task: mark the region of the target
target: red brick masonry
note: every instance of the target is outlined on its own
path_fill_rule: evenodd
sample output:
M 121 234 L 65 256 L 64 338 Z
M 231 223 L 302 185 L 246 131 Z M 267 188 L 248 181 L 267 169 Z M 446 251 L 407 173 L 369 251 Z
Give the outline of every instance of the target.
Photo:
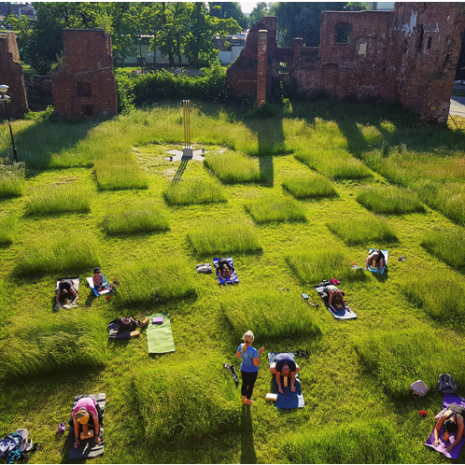
M 350 97 L 400 101 L 404 106 L 418 111 L 423 119 L 435 123 L 444 124 L 447 120 L 454 78 L 461 46 L 461 35 L 465 29 L 465 4 L 432 2 L 420 3 L 396 2 L 394 11 L 323 12 L 320 18 L 321 24 L 320 43 L 318 47 L 303 47 L 303 39 L 295 38 L 292 48 L 278 48 L 276 42 L 276 17 L 265 17 L 253 26 L 249 34 L 246 46 L 237 60 L 229 69 L 227 79 L 231 94 L 239 98 L 245 93 L 256 93 L 258 69 L 258 31 L 263 29 L 268 31 L 266 90 L 270 92 L 271 78 L 280 78 L 287 84 L 293 82 L 299 91 L 307 93 L 317 90 L 324 90 L 333 96 L 341 98 Z M 289 75 L 279 75 L 279 62 L 286 62 L 289 71 Z M 346 31 L 346 40 L 339 35 L 339 44 L 336 40 L 336 31 Z
M 62 64 L 56 70 L 51 72 L 54 112 L 59 115 L 80 116 L 105 116 L 117 113 L 117 98 L 115 77 L 113 70 L 111 37 L 99 29 L 63 29 L 63 37 L 64 47 Z

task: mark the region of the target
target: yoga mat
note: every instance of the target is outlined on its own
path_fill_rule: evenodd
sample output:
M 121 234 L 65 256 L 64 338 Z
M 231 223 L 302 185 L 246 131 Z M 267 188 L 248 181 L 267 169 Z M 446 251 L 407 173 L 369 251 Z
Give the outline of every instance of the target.
M 305 407 L 305 403 L 301 389 L 301 385 L 298 372 L 296 376 L 295 384 L 296 392 L 292 393 L 290 389 L 290 381 L 289 379 L 288 387 L 284 387 L 283 382 L 281 384 L 284 394 L 280 394 L 275 380 L 275 376 L 273 374 L 273 381 L 272 379 L 273 387 L 273 392 L 278 395 L 278 400 L 274 402 L 276 409 L 286 409 L 303 408 Z M 268 352 L 268 359 L 270 367 L 274 361 L 275 357 L 280 353 Z M 287 353 L 293 357 L 295 356 L 291 351 Z
M 161 354 L 165 353 L 174 352 L 175 348 L 171 325 L 169 315 L 168 313 L 156 313 L 149 315 L 145 315 L 151 320 L 147 328 L 148 353 L 157 353 Z M 163 324 L 152 324 L 153 317 L 162 317 L 164 318 Z
M 383 253 L 385 257 L 385 264 L 381 272 L 381 274 L 383 274 L 386 268 L 389 256 L 389 251 L 387 250 L 381 250 Z M 378 273 L 378 268 L 373 268 L 369 266 L 368 265 L 367 270 L 371 272 Z M 374 248 L 370 248 L 369 251 L 369 255 L 371 252 L 371 251 L 375 250 Z
M 93 290 L 94 294 L 98 297 L 101 295 L 107 295 L 105 294 L 98 294 L 98 292 L 93 283 L 93 278 L 91 277 L 87 277 L 86 279 L 90 288 Z M 104 281 L 104 285 L 108 287 L 108 284 L 104 275 L 101 272 Z M 108 292 L 107 294 L 109 294 Z
M 213 261 L 215 267 L 216 273 L 219 283 L 220 284 L 232 284 L 239 283 L 239 279 L 238 278 L 235 269 L 234 271 L 230 278 L 225 280 L 219 276 L 217 268 L 217 263 L 221 260 L 223 259 L 219 258 L 214 258 Z M 230 265 L 234 267 L 232 258 L 230 257 L 229 257 L 225 259 L 230 263 Z
M 439 446 L 433 446 L 434 440 L 434 428 L 428 439 L 424 444 L 427 447 L 429 447 L 441 453 L 450 459 L 457 459 L 463 445 L 465 441 L 465 437 L 463 435 L 460 442 L 454 447 L 450 453 L 445 450 L 444 448 L 456 440 L 454 434 L 451 434 L 448 441 L 445 444 L 443 438 L 444 434 L 444 430 L 442 426 L 439 431 Z M 465 408 L 465 398 L 461 398 L 458 396 L 446 394 L 443 399 L 443 405 L 442 403 L 443 411 L 435 417 L 438 419 L 440 415 L 444 413 L 444 412 L 450 404 L 455 403 Z
M 104 440 L 102 435 L 101 437 L 101 443 L 98 445 L 94 443 L 94 437 L 80 441 L 80 446 L 75 449 L 73 445 L 75 441 L 74 427 L 70 427 L 69 444 L 68 460 L 72 460 L 90 458 L 96 457 L 104 453 Z M 76 396 L 74 399 L 73 409 L 80 398 L 84 397 L 90 397 L 96 400 L 102 411 L 102 415 L 104 415 L 104 411 L 106 394 L 101 393 L 93 395 L 86 395 Z
M 335 313 L 329 306 L 329 302 L 328 298 L 325 298 L 322 296 L 323 290 L 326 286 L 327 285 L 323 285 L 319 286 L 315 286 L 315 289 L 318 293 L 322 299 L 325 306 L 335 319 L 340 320 L 345 320 L 356 319 L 357 315 L 352 311 L 347 311 L 344 309 L 339 310 Z

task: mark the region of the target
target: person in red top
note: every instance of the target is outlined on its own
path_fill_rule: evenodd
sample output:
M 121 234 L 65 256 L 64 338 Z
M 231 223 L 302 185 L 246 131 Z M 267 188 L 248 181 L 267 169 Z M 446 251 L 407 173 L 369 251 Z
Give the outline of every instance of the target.
M 110 292 L 111 292 L 111 287 L 107 286 L 102 275 L 99 267 L 95 267 L 97 268 L 94 268 L 93 283 L 94 286 L 97 290 L 98 294 L 106 294 Z

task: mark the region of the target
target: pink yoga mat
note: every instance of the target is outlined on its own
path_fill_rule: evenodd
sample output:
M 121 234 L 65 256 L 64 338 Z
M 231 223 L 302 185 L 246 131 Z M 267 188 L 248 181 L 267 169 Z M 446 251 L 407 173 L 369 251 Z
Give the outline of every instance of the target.
M 440 441 L 438 446 L 433 446 L 434 440 L 434 429 L 430 436 L 424 445 L 433 449 L 443 454 L 447 457 L 451 459 L 457 459 L 463 445 L 465 441 L 465 437 L 463 435 L 460 442 L 454 447 L 450 453 L 445 450 L 445 447 L 452 443 L 456 439 L 452 433 L 449 438 L 449 439 L 445 444 L 443 438 L 444 434 L 444 430 L 442 427 L 439 431 L 439 439 Z M 460 405 L 465 408 L 465 399 L 458 396 L 452 395 L 444 395 L 443 404 L 443 411 L 435 417 L 438 419 L 442 413 L 446 410 L 449 405 L 453 403 Z

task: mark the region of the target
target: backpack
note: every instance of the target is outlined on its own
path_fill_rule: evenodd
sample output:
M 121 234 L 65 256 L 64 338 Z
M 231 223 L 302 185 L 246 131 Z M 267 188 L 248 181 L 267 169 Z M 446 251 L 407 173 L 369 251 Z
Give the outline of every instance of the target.
M 456 394 L 457 390 L 457 386 L 456 383 L 449 374 L 445 373 L 444 373 L 439 376 L 438 385 L 438 392 L 444 394 Z

